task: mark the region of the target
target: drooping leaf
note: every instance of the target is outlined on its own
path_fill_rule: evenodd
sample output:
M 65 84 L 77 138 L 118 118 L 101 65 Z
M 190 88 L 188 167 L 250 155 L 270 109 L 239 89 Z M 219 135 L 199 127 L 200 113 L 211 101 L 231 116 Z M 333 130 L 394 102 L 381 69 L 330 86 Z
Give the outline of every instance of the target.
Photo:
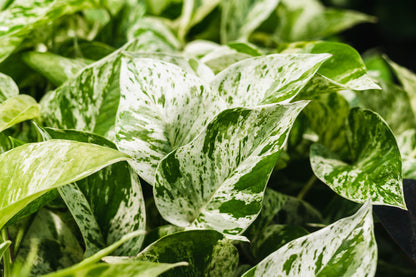
M 31 51 L 33 52 L 27 52 L 22 55 L 23 60 L 32 68 L 40 73 L 44 76 L 55 85 L 59 86 L 67 80 L 72 78 L 84 68 L 86 64 L 78 60 L 66 58 L 52 53 L 45 53 L 37 52 Z
M 342 219 L 318 231 L 290 242 L 274 252 L 253 268 L 244 274 L 243 277 L 254 276 L 272 276 L 277 273 L 281 276 L 374 276 L 377 263 L 377 248 L 373 230 L 373 224 L 371 204 L 368 201 L 357 213 L 350 217 Z
M 121 161 L 129 159 L 128 156 L 115 150 L 104 147 L 91 144 L 60 140 L 53 140 L 46 142 L 25 144 L 0 155 L 0 174 L 2 177 L 0 180 L 0 229 L 10 219 L 32 201 L 49 191 L 53 189 L 81 179 L 111 164 Z
M 315 175 L 337 193 L 343 197 L 362 204 L 366 199 L 371 198 L 373 204 L 390 205 L 405 208 L 402 187 L 402 166 L 400 152 L 393 134 L 389 127 L 381 117 L 372 111 L 355 108 L 350 111 L 348 118 L 347 133 L 347 138 L 349 149 L 349 161 L 341 160 L 339 156 L 321 144 L 314 144 L 311 148 L 311 164 Z
M 183 260 L 189 264 L 187 267 L 178 267 L 166 273 L 166 276 L 230 276 L 234 271 L 238 264 L 238 252 L 231 242 L 225 239 L 223 235 L 213 230 L 192 230 L 172 234 L 164 237 L 155 242 L 147 247 L 134 259 L 153 262 L 166 263 L 175 263 Z
M 250 109 L 244 108 L 237 108 L 225 110 L 215 117 L 199 135 L 190 143 L 173 151 L 160 162 L 156 174 L 154 190 L 155 202 L 162 216 L 171 223 L 180 226 L 196 228 L 210 228 L 231 236 L 240 234 L 253 222 L 260 211 L 263 194 L 266 184 L 280 152 L 284 146 L 290 129 L 297 116 L 307 103 L 303 101 L 286 105 L 274 104 Z
M 40 112 L 38 103 L 30 95 L 18 95 L 8 99 L 0 104 L 0 132 L 14 125 L 23 121 L 35 118 L 40 116 Z
M 192 74 L 186 72 L 177 66 L 160 61 L 145 59 L 135 59 L 133 60 L 123 60 L 120 81 L 122 94 L 117 115 L 116 128 L 116 143 L 119 150 L 132 156 L 134 160 L 130 164 L 143 179 L 150 184 L 154 184 L 154 173 L 159 162 L 163 158 L 174 149 L 187 143 L 192 140 L 223 105 L 219 98 L 215 95 L 203 81 Z
M 98 172 L 87 177 L 77 182 L 76 185 L 71 185 L 60 188 L 60 192 L 78 225 L 87 245 L 87 240 L 96 247 L 89 250 L 88 247 L 85 256 L 89 256 L 105 246 L 114 243 L 120 239 L 125 235 L 138 230 L 145 230 L 145 211 L 143 195 L 138 177 L 130 168 L 127 163 L 121 162 L 107 167 Z M 44 128 L 43 132 L 47 132 L 46 136 L 55 139 L 60 139 L 73 140 L 81 142 L 88 142 L 116 149 L 114 143 L 94 134 L 70 130 L 61 130 L 49 128 Z M 117 248 L 114 252 L 119 255 L 136 255 L 141 248 L 143 237 L 139 236 Z
M 7 251 L 7 250 L 11 244 L 11 241 L 7 240 L 1 243 L 0 244 L 0 259 L 1 259 L 5 251 Z
M 243 0 L 238 0 L 228 1 L 221 1 L 222 14 L 221 19 L 221 27 L 220 31 L 222 44 L 232 41 L 241 40 L 246 41 L 251 33 L 276 9 L 276 7 L 280 0 L 263 0 L 259 1 Z
M 0 103 L 4 102 L 7 99 L 18 95 L 19 93 L 19 89 L 16 84 L 11 77 L 2 73 L 0 73 Z
M 60 0 L 16 0 L 6 9 L 0 12 L 0 62 L 9 56 L 34 29 L 53 21 L 66 14 L 71 14 L 83 9 L 94 7 L 96 1 L 88 0 L 72 0 L 68 1 Z
M 276 54 L 251 58 L 236 63 L 230 66 L 218 74 L 211 84 L 212 89 L 219 92 L 220 96 L 227 102 L 229 107 L 233 107 L 246 106 L 251 107 L 263 104 L 274 103 L 291 100 L 303 88 L 323 63 L 326 60 L 330 57 L 328 54 Z

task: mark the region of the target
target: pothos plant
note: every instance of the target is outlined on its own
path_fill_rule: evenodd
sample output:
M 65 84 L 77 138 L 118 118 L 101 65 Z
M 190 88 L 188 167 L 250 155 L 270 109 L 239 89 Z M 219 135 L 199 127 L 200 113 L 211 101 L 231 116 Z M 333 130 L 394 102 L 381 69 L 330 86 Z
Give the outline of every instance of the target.
M 331 9 L 314 0 L 205 1 L 181 0 L 142 1 L 54 0 L 0 1 L 0 197 L 1 263 L 3 276 L 158 276 L 373 276 L 376 272 L 380 244 L 375 240 L 372 205 L 384 205 L 406 210 L 402 179 L 416 177 L 415 143 L 416 75 L 386 58 L 370 55 L 365 62 L 352 47 L 334 40 L 337 33 L 358 23 L 375 21 L 372 17 L 354 11 Z

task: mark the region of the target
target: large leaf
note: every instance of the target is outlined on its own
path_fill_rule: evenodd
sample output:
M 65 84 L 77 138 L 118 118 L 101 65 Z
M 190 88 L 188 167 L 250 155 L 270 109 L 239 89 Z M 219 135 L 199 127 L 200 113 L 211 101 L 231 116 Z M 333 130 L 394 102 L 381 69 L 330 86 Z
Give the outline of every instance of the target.
M 416 179 L 416 129 L 409 129 L 397 136 L 397 142 L 401 153 L 402 161 L 403 178 Z
M 86 8 L 93 8 L 96 2 L 92 0 L 72 0 L 68 1 L 60 0 L 15 0 L 6 10 L 0 11 L 0 63 L 9 56 L 34 29 L 53 21 L 65 14 L 70 14 Z
M 405 208 L 402 187 L 402 166 L 400 152 L 393 134 L 389 127 L 381 117 L 372 111 L 355 108 L 350 111 L 348 118 L 347 133 L 347 138 L 350 154 L 349 161 L 342 161 L 338 155 L 322 145 L 318 144 L 311 145 L 311 164 L 315 175 L 341 196 L 356 202 L 363 203 L 370 197 L 373 204 L 390 205 Z
M 257 265 L 243 275 L 244 277 L 253 276 L 273 276 L 277 274 L 280 276 L 374 276 L 377 263 L 377 248 L 373 230 L 373 224 L 371 204 L 368 201 L 357 213 L 350 217 L 342 219 L 329 226 L 318 231 L 290 242 L 270 255 Z
M 292 99 L 307 83 L 323 63 L 331 56 L 327 54 L 277 54 L 273 55 L 263 56 L 243 60 L 230 66 L 218 74 L 211 84 L 212 89 L 219 92 L 220 96 L 227 102 L 230 107 L 247 106 L 251 107 L 263 104 L 275 103 Z
M 28 95 L 18 95 L 8 99 L 0 104 L 0 132 L 14 125 L 23 121 L 35 118 L 40 116 L 39 106 L 34 98 Z
M 2 73 L 0 73 L 0 103 L 4 102 L 7 99 L 18 95 L 19 93 L 19 89 L 16 84 L 11 77 L 8 76 Z
M 174 149 L 187 143 L 192 140 L 215 114 L 223 107 L 222 103 L 203 81 L 192 74 L 186 72 L 177 66 L 165 62 L 147 59 L 136 59 L 132 60 L 123 60 L 122 65 L 120 82 L 122 95 L 117 115 L 116 128 L 116 145 L 121 151 L 127 153 L 133 157 L 132 166 L 141 177 L 150 184 L 154 184 L 154 173 L 159 162 L 163 158 Z
M 216 116 L 198 136 L 190 143 L 173 151 L 164 159 L 160 162 L 156 174 L 154 192 L 156 205 L 162 216 L 168 221 L 179 226 L 198 228 L 211 228 L 228 235 L 239 235 L 253 222 L 260 211 L 263 194 L 268 179 L 281 151 L 285 144 L 289 130 L 300 111 L 304 108 L 307 103 L 303 101 L 292 104 L 284 105 L 276 104 L 258 107 L 253 109 L 241 108 L 228 109 Z
M 238 264 L 238 252 L 231 242 L 225 239 L 223 235 L 213 230 L 194 230 L 190 231 L 180 232 L 166 236 L 153 243 L 143 250 L 135 259 L 154 262 L 165 263 L 175 263 L 181 261 L 185 261 L 190 264 L 186 267 L 180 267 L 166 273 L 166 276 L 230 276 L 234 271 Z
M 0 174 L 2 177 L 0 180 L 0 229 L 10 219 L 32 201 L 49 191 L 53 189 L 81 179 L 111 164 L 121 161 L 130 159 L 128 156 L 115 150 L 100 146 L 91 144 L 60 140 L 52 140 L 47 142 L 26 144 L 13 149 L 0 155 Z
M 69 185 L 59 188 L 60 192 L 78 225 L 80 229 L 87 247 L 85 256 L 89 256 L 98 250 L 117 241 L 127 234 L 136 231 L 145 229 L 145 211 L 143 195 L 138 177 L 131 169 L 127 163 L 123 162 L 106 167 L 102 170 L 79 181 L 74 185 Z M 116 145 L 102 137 L 88 133 L 70 130 L 61 130 L 49 128 L 43 129 L 44 134 L 47 138 L 73 140 L 81 142 L 88 142 L 116 149 Z M 136 255 L 141 248 L 143 237 L 136 237 L 115 250 L 117 255 Z
M 78 60 L 66 58 L 55 54 L 49 53 L 35 52 L 33 51 L 25 53 L 22 57 L 23 59 L 30 67 L 39 72 L 55 85 L 58 86 L 65 82 L 66 80 L 71 78 L 75 76 L 82 68 L 86 66 L 86 64 Z
M 221 41 L 224 43 L 236 40 L 247 40 L 249 36 L 275 9 L 280 0 L 262 0 L 258 1 L 244 0 L 223 0 L 221 3 L 222 12 L 221 21 L 221 28 L 220 32 L 221 36 Z

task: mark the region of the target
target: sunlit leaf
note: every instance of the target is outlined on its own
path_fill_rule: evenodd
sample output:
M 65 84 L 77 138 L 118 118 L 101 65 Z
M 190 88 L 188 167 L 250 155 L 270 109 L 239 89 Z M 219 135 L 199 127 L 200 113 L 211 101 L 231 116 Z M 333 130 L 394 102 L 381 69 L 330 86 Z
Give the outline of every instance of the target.
M 1 259 L 5 251 L 7 251 L 7 250 L 11 244 L 11 241 L 7 240 L 8 241 L 5 241 L 1 243 L 0 244 L 0 259 Z
M 7 99 L 18 95 L 19 93 L 19 89 L 16 84 L 11 77 L 8 76 L 2 73 L 0 73 L 0 103 L 4 102 Z
M 14 125 L 23 121 L 36 118 L 40 116 L 39 106 L 36 101 L 30 95 L 18 95 L 8 99 L 0 104 L 0 132 Z

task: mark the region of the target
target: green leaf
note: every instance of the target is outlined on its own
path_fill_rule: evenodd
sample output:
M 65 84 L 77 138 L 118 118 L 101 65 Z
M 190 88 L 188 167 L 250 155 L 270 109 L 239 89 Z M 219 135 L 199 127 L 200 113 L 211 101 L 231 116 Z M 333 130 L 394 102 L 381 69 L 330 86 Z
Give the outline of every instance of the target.
M 270 255 L 257 265 L 243 275 L 243 277 L 254 276 L 272 276 L 277 273 L 281 276 L 374 276 L 376 270 L 377 260 L 377 248 L 373 230 L 373 224 L 371 204 L 368 201 L 357 213 L 350 217 L 342 219 L 318 231 L 290 242 Z
M 148 59 L 138 59 L 128 60 L 124 59 L 122 64 L 120 84 L 122 94 L 117 114 L 116 129 L 116 143 L 119 150 L 132 156 L 134 160 L 130 164 L 143 179 L 150 184 L 154 184 L 154 173 L 159 162 L 163 158 L 174 149 L 191 141 L 207 123 L 223 106 L 217 97 L 202 80 L 174 65 L 165 62 Z
M 66 58 L 52 53 L 44 53 L 31 51 L 23 54 L 22 57 L 24 61 L 33 69 L 37 71 L 47 78 L 51 82 L 55 85 L 59 86 L 67 80 L 72 78 L 77 75 L 86 64 L 78 60 Z
M 262 0 L 258 1 L 244 0 L 236 0 L 230 1 L 226 0 L 221 2 L 222 13 L 221 20 L 221 27 L 220 31 L 222 44 L 230 41 L 241 40 L 246 41 L 251 33 L 265 20 L 273 13 L 280 0 Z
M 18 95 L 19 93 L 19 89 L 13 79 L 7 75 L 0 73 L 0 103 L 4 102 L 6 99 L 14 97 Z
M 351 27 L 357 24 L 365 22 L 373 22 L 375 18 L 355 11 L 345 10 L 329 9 L 324 7 L 318 0 L 281 0 L 276 10 L 278 20 L 277 27 L 274 34 L 275 38 L 279 41 L 293 42 L 296 41 L 307 41 L 320 39 L 335 34 Z
M 5 251 L 7 251 L 7 250 L 11 244 L 11 241 L 7 240 L 8 241 L 5 241 L 1 243 L 0 244 L 0 259 L 1 259 Z
M 275 103 L 292 99 L 308 82 L 325 60 L 331 57 L 327 54 L 276 54 L 272 55 L 251 58 L 241 61 L 230 66 L 218 74 L 211 84 L 214 91 L 218 91 L 221 97 L 227 102 L 230 107 L 247 106 L 251 107 L 263 104 Z
M 83 9 L 94 7 L 96 1 L 90 0 L 72 0 L 68 1 L 62 0 L 29 0 L 15 0 L 6 10 L 0 11 L 0 63 L 9 56 L 33 30 L 53 21 L 66 14 L 71 14 Z
M 143 250 L 135 259 L 154 262 L 165 263 L 175 263 L 179 261 L 185 261 L 190 265 L 186 267 L 180 267 L 166 273 L 166 276 L 230 276 L 234 271 L 238 264 L 238 252 L 231 242 L 225 239 L 223 235 L 213 230 L 192 230 L 177 233 L 166 236 L 153 243 Z
M 322 145 L 318 144 L 311 145 L 311 164 L 315 175 L 337 193 L 343 197 L 356 202 L 363 203 L 370 197 L 373 204 L 380 204 L 400 207 L 405 209 L 406 207 L 404 200 L 402 184 L 402 166 L 400 152 L 393 134 L 389 127 L 381 117 L 372 111 L 355 108 L 350 111 L 348 118 L 347 135 L 350 156 L 348 162 L 341 160 L 338 155 Z
M 8 99 L 0 104 L 0 132 L 16 124 L 26 120 L 33 119 L 40 116 L 39 106 L 36 101 L 30 95 L 18 95 Z
M 104 147 L 91 144 L 60 140 L 53 140 L 46 142 L 25 144 L 0 155 L 0 174 L 2 177 L 0 180 L 0 229 L 10 219 L 32 201 L 49 191 L 53 189 L 81 179 L 111 164 L 124 160 L 128 160 L 128 156 L 115 150 Z
M 402 160 L 403 178 L 416 179 L 416 129 L 409 129 L 397 136 L 397 143 L 399 147 L 401 154 Z
M 113 243 L 117 241 L 127 234 L 136 231 L 145 229 L 145 211 L 143 195 L 138 177 L 129 166 L 126 162 L 120 162 L 109 166 L 96 173 L 89 176 L 77 182 L 76 185 L 71 185 L 60 188 L 61 197 L 62 195 L 79 227 L 86 243 L 88 241 L 97 247 L 88 249 L 85 256 L 89 256 L 105 246 Z M 45 128 L 41 131 L 48 133 L 44 136 L 59 139 L 73 140 L 81 142 L 88 142 L 116 149 L 115 144 L 102 137 L 88 133 L 70 130 L 61 130 L 49 128 Z M 134 239 L 124 244 L 116 250 L 115 254 L 122 255 L 135 255 L 140 251 L 143 240 L 143 237 L 137 237 Z
M 292 104 L 284 105 L 274 104 L 250 109 L 244 108 L 237 108 L 225 110 L 215 117 L 199 135 L 190 143 L 173 151 L 160 162 L 156 174 L 154 190 L 155 202 L 162 216 L 171 223 L 180 226 L 194 228 L 210 228 L 231 236 L 240 234 L 254 221 L 261 209 L 261 204 L 264 190 L 272 170 L 286 141 L 288 133 L 300 111 L 304 108 L 307 102 L 299 102 Z

